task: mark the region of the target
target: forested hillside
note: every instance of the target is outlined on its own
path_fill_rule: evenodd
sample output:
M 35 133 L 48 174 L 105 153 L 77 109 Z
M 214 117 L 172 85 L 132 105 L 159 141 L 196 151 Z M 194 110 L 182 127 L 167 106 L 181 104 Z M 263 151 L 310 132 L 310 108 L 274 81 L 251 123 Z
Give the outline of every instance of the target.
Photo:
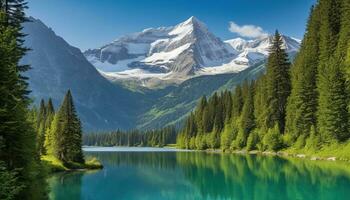
M 291 64 L 285 51 L 282 47 L 281 37 L 277 30 L 268 57 L 266 73 L 257 80 L 245 83 L 236 87 L 233 93 L 226 91 L 220 95 L 215 94 L 207 100 L 204 96 L 196 109 L 188 118 L 183 129 L 177 140 L 178 145 L 183 148 L 196 149 L 219 148 L 226 150 L 242 149 L 253 150 L 271 150 L 276 151 L 287 148 L 297 150 L 316 152 L 323 149 L 336 148 L 350 148 L 347 142 L 350 136 L 349 129 L 349 114 L 350 44 L 350 1 L 336 0 L 321 0 L 311 9 L 306 31 L 300 51 L 297 55 L 295 61 Z
M 89 146 L 132 146 L 137 147 L 135 146 L 144 147 L 162 147 L 169 144 L 176 144 L 176 138 L 177 132 L 174 126 L 170 126 L 161 129 L 157 129 L 144 131 L 137 130 L 123 131 L 118 130 L 109 132 L 103 132 L 84 134 L 83 139 L 83 144 Z

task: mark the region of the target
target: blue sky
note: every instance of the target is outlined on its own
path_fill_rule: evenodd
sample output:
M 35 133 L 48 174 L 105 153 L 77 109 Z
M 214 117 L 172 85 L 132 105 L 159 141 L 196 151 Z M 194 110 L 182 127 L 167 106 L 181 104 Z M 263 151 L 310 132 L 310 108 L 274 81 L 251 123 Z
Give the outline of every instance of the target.
M 108 43 L 122 35 L 143 30 L 150 27 L 169 26 L 175 25 L 185 20 L 191 16 L 195 16 L 207 25 L 209 30 L 224 40 L 233 38 L 239 36 L 239 34 L 251 37 L 255 37 L 255 32 L 266 33 L 273 33 L 276 28 L 282 33 L 297 38 L 302 38 L 310 8 L 317 0 L 28 0 L 30 9 L 27 11 L 28 15 L 38 18 L 55 31 L 59 35 L 71 44 L 84 50 L 99 47 L 104 44 Z M 229 30 L 230 22 L 234 22 L 236 26 L 230 28 L 237 33 L 234 33 Z

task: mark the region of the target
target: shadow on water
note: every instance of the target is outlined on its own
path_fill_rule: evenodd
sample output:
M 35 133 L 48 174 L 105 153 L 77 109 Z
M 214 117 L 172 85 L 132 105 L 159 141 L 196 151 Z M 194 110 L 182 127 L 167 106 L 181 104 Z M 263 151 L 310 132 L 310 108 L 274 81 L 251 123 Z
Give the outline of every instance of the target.
M 52 189 L 50 195 L 51 199 L 126 199 L 130 200 L 137 199 L 254 199 L 345 199 L 350 196 L 350 168 L 348 164 L 342 164 L 326 162 L 319 162 L 296 159 L 288 159 L 264 156 L 244 155 L 216 154 L 197 152 L 97 152 L 88 154 L 96 157 L 105 165 L 103 170 L 90 173 L 79 172 L 67 174 L 58 174 L 50 178 L 49 182 Z

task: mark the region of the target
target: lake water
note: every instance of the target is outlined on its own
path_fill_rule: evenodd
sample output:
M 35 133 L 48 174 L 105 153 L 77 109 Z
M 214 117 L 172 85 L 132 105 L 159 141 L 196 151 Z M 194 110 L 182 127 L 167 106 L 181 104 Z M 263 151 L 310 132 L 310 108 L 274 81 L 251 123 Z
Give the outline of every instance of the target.
M 60 200 L 73 200 L 77 199 L 90 200 L 156 200 L 160 199 L 169 200 L 194 200 L 201 199 L 216 200 L 241 199 L 268 200 L 274 199 L 279 200 L 315 199 L 319 200 L 350 199 L 350 165 L 330 162 L 289 159 L 265 156 L 223 154 L 215 153 L 176 151 L 172 149 L 140 148 L 87 148 L 86 157 L 95 156 L 103 163 L 105 169 L 97 171 L 56 174 L 49 179 L 51 189 L 50 198 Z

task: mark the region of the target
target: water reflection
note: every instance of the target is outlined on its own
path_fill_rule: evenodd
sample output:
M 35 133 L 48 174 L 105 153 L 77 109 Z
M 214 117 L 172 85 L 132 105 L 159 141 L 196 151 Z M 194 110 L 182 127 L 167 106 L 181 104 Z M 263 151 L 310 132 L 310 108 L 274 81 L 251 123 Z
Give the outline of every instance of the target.
M 89 174 L 77 173 L 56 175 L 49 180 L 52 190 L 51 195 L 52 199 L 125 199 L 129 200 L 136 199 L 255 199 L 345 199 L 350 195 L 350 171 L 349 166 L 326 162 L 325 163 L 302 160 L 284 159 L 271 157 L 247 155 L 243 156 L 224 154 L 215 154 L 196 152 L 101 152 L 97 153 L 89 153 L 96 157 L 103 162 L 105 169 Z

